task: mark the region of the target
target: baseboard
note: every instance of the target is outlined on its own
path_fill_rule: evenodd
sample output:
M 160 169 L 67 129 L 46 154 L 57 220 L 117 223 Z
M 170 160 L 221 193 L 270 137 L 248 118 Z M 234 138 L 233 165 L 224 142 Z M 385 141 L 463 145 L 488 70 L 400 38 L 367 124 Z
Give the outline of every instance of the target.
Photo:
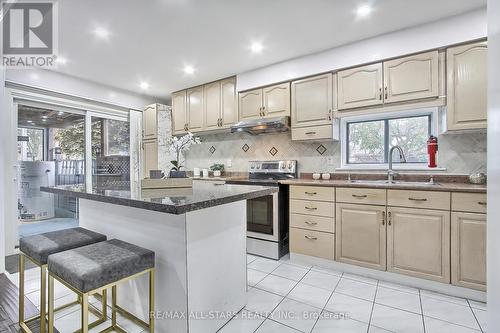
M 290 261 L 300 264 L 316 265 L 317 266 L 354 274 L 376 279 L 408 286 L 423 289 L 457 297 L 469 299 L 482 302 L 486 302 L 486 292 L 460 287 L 449 284 L 407 276 L 390 272 L 376 270 L 357 266 L 320 258 L 294 253 L 290 253 Z

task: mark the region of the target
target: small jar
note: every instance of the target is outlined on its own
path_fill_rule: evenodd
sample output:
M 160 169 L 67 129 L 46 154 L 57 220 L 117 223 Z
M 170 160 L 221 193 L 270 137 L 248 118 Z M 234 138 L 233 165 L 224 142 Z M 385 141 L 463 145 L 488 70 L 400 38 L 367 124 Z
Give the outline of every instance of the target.
M 323 173 L 321 176 L 322 179 L 325 180 L 329 180 L 331 176 L 330 173 Z
M 319 173 L 313 173 L 312 178 L 315 180 L 319 180 L 321 178 L 321 174 Z

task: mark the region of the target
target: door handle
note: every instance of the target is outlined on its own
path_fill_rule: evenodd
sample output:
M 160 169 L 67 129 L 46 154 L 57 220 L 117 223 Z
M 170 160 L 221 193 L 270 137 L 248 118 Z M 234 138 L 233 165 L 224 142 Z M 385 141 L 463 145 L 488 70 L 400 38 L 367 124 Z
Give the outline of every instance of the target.
M 379 100 L 382 100 L 383 95 L 382 94 L 382 89 L 380 86 L 379 91 Z
M 388 225 L 391 226 L 392 222 L 392 213 L 390 212 L 388 212 Z
M 331 121 L 332 119 L 332 110 L 330 109 L 328 113 L 328 120 Z
M 487 204 L 487 202 L 481 201 L 479 201 L 478 204 L 484 206 L 488 205 Z
M 382 211 L 382 226 L 386 225 L 385 224 L 385 211 Z
M 307 238 L 305 239 L 312 240 L 317 240 L 317 237 L 307 235 L 303 237 Z
M 388 99 L 388 89 L 386 85 L 385 90 L 385 99 Z

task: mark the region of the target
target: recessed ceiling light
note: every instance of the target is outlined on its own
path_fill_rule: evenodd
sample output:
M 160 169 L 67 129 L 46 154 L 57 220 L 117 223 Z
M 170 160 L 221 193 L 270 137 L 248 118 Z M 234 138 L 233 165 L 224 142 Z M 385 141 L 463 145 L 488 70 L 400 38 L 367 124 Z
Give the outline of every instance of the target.
M 94 35 L 98 38 L 104 40 L 108 40 L 111 34 L 109 30 L 103 27 L 96 27 L 93 31 Z
M 190 65 L 186 65 L 185 67 L 184 65 L 184 72 L 187 74 L 193 74 L 195 72 L 195 68 L 194 67 Z
M 372 12 L 373 11 L 373 7 L 369 4 L 363 4 L 358 6 L 355 12 L 358 19 L 359 18 L 365 18 L 369 16 Z
M 141 84 L 139 85 L 141 89 L 146 90 L 148 89 L 150 85 L 149 84 L 148 82 L 143 81 L 139 83 Z
M 253 53 L 261 53 L 263 49 L 264 48 L 262 43 L 258 42 L 253 42 L 250 47 L 250 48 Z
M 68 61 L 67 58 L 66 58 L 62 56 L 57 56 L 56 59 L 56 63 L 62 65 L 66 65 Z

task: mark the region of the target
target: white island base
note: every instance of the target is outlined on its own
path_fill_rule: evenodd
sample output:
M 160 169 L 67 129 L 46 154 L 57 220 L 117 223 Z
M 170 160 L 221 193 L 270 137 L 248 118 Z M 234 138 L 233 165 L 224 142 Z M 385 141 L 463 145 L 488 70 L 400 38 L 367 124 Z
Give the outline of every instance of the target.
M 244 200 L 189 212 L 177 215 L 84 199 L 79 199 L 80 226 L 108 235 L 108 239 L 117 238 L 154 251 L 156 256 L 155 308 L 156 312 L 156 332 L 165 333 L 208 333 L 215 332 L 232 318 L 228 313 L 236 313 L 246 305 L 246 201 Z M 118 305 L 146 320 L 148 314 L 148 277 L 142 277 L 133 281 L 118 286 Z

